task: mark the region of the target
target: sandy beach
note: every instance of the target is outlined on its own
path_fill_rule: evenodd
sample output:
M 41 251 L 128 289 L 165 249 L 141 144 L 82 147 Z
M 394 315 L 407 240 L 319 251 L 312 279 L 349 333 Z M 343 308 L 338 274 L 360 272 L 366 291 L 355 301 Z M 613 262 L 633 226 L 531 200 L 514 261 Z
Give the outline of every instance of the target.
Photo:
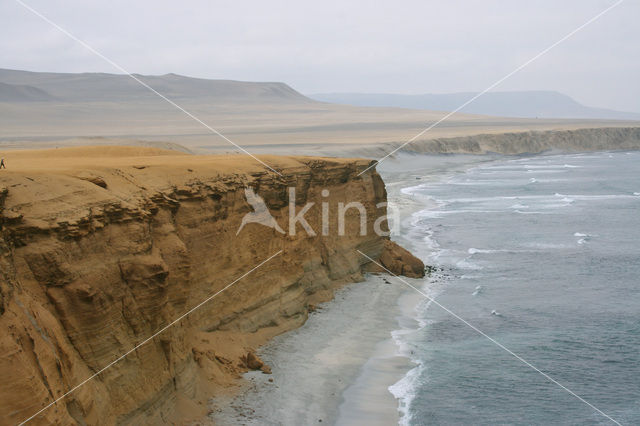
M 366 281 L 346 286 L 337 292 L 334 300 L 320 306 L 302 327 L 277 337 L 260 349 L 259 354 L 272 369 L 273 375 L 251 372 L 245 375 L 246 381 L 240 393 L 229 400 L 215 399 L 213 420 L 222 424 L 236 423 L 251 424 L 281 424 L 286 425 L 319 423 L 338 424 L 398 424 L 397 402 L 387 388 L 401 378 L 412 365 L 406 358 L 397 355 L 395 346 L 390 338 L 390 332 L 398 327 L 398 318 L 401 314 L 398 298 L 406 291 L 406 287 L 389 277 L 370 275 Z

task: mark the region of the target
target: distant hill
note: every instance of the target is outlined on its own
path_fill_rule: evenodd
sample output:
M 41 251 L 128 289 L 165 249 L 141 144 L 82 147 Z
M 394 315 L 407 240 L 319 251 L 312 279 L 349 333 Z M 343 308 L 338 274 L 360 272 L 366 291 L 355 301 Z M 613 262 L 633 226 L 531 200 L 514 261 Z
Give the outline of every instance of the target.
M 274 104 L 326 102 L 359 106 L 393 107 L 439 111 L 452 111 L 472 97 L 475 93 L 431 94 L 417 95 L 349 93 L 333 93 L 305 96 L 284 83 L 274 82 L 251 82 L 195 78 L 173 74 L 155 76 L 135 74 L 137 78 L 167 97 L 179 101 L 202 101 L 206 103 L 231 103 L 248 104 L 257 103 Z M 17 103 L 32 102 L 101 102 L 160 101 L 156 95 L 127 75 L 103 73 L 55 73 L 0 69 L 0 102 Z M 640 114 L 584 106 L 564 94 L 551 91 L 526 91 L 522 92 L 491 92 L 485 94 L 466 107 L 460 112 L 503 117 L 532 118 L 554 118 L 640 120 Z
M 515 92 L 490 92 L 483 95 L 460 111 L 466 113 L 507 117 L 530 118 L 564 118 L 636 120 L 640 119 L 640 113 L 622 112 L 613 110 L 584 106 L 568 96 L 554 91 L 519 91 Z M 393 107 L 446 111 L 453 111 L 477 94 L 472 92 L 465 93 L 409 95 L 391 94 L 343 93 L 330 93 L 309 95 L 312 99 L 324 102 L 362 106 Z
M 0 101 L 18 101 L 27 99 L 44 101 L 53 99 L 70 102 L 101 101 L 122 101 L 150 99 L 158 97 L 127 75 L 100 73 L 47 73 L 0 69 Z M 215 80 L 194 78 L 173 74 L 167 74 L 159 76 L 147 76 L 135 74 L 137 78 L 171 99 L 198 99 L 247 102 L 265 102 L 280 101 L 313 102 L 284 83 L 272 82 L 247 82 L 228 80 Z
M 8 84 L 0 82 L 0 102 L 19 102 L 42 101 L 46 101 L 55 99 L 50 94 L 45 91 L 35 87 L 27 85 L 22 85 Z

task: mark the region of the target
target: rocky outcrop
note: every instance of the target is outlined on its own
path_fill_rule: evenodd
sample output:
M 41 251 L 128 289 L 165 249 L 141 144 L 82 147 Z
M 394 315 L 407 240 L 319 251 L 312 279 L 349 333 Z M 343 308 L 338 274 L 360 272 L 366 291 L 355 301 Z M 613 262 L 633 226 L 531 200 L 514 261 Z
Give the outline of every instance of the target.
M 259 370 L 263 371 L 263 373 L 267 374 L 271 374 L 271 368 L 263 362 L 254 351 L 249 351 L 246 355 L 241 358 L 242 361 L 248 369 L 253 370 Z
M 376 219 L 385 214 L 385 185 L 374 170 L 358 176 L 370 161 L 291 158 L 280 160 L 281 177 L 256 166 L 234 165 L 214 157 L 195 157 L 156 163 L 152 161 L 90 168 L 75 166 L 46 173 L 13 171 L 0 175 L 0 372 L 3 384 L 0 390 L 0 424 L 16 424 L 28 418 L 88 378 L 98 375 L 31 420 L 36 424 L 145 424 L 174 421 L 187 400 L 190 413 L 196 415 L 202 401 L 237 378 L 239 373 L 261 362 L 246 355 L 270 337 L 303 324 L 312 305 L 330 299 L 338 285 L 361 280 L 368 261 L 358 250 L 377 260 L 390 244 L 373 232 Z M 244 197 L 247 186 L 262 198 L 281 228 L 288 231 L 289 187 L 296 188 L 296 211 L 313 202 L 305 217 L 317 235 L 311 235 L 298 226 L 294 235 L 252 222 L 236 235 L 244 215 L 252 210 Z M 322 205 L 360 201 L 367 214 L 363 236 L 358 209 L 347 210 L 344 236 L 337 235 L 338 219 L 331 215 L 326 223 L 332 231 L 323 236 Z M 397 273 L 419 275 L 420 265 L 395 245 L 382 262 Z
M 383 272 L 387 271 L 397 275 L 403 275 L 412 278 L 421 278 L 425 276 L 425 266 L 423 262 L 408 251 L 392 241 L 388 240 L 384 242 L 383 250 L 378 261 L 383 267 L 382 269 L 377 265 L 372 266 L 372 270 Z

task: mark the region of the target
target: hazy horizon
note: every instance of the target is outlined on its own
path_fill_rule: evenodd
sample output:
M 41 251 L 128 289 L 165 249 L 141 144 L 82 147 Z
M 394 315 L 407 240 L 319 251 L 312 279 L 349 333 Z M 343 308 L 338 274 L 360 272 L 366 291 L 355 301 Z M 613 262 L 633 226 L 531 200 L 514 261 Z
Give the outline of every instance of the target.
M 608 7 L 614 4 L 615 0 L 521 3 L 459 1 L 440 3 L 409 2 L 399 8 L 396 3 L 370 6 L 362 2 L 289 5 L 285 2 L 227 4 L 197 0 L 179 4 L 143 1 L 131 5 L 120 0 L 106 4 L 88 4 L 73 0 L 61 7 L 43 0 L 31 0 L 28 4 L 129 71 L 135 73 L 160 75 L 172 73 L 200 78 L 284 82 L 302 93 L 352 92 L 409 94 L 479 92 Z M 640 71 L 640 28 L 634 23 L 640 9 L 639 2 L 623 2 L 497 87 L 495 91 L 550 90 L 566 94 L 582 104 L 625 111 L 640 112 L 640 86 L 636 77 Z M 0 32 L 3 57 L 0 67 L 42 72 L 95 72 L 118 73 L 113 67 L 15 2 L 3 2 L 0 7 L 5 22 Z

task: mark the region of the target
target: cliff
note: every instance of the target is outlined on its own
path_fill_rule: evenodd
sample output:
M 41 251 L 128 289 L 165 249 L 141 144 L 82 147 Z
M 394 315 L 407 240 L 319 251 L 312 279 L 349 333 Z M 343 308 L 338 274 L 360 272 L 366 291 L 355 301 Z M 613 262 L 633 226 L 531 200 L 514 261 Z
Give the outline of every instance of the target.
M 405 146 L 402 150 L 423 153 L 453 153 L 476 154 L 496 153 L 512 155 L 517 154 L 532 154 L 552 150 L 556 150 L 572 152 L 583 151 L 610 150 L 635 150 L 640 149 L 640 127 L 602 127 L 598 128 L 586 128 L 571 130 L 558 130 L 488 133 L 468 136 L 419 140 Z
M 142 346 L 31 420 L 33 424 L 143 424 L 178 421 L 188 411 L 193 417 L 202 412 L 206 399 L 230 383 L 255 362 L 249 351 L 273 336 L 304 323 L 311 305 L 330 299 L 338 285 L 361 280 L 368 261 L 357 250 L 379 260 L 385 247 L 395 254 L 385 256 L 389 267 L 402 273 L 405 254 L 373 231 L 376 219 L 385 215 L 386 190 L 375 170 L 358 176 L 371 162 L 366 160 L 277 157 L 260 157 L 283 174 L 277 175 L 246 156 L 193 156 L 149 148 L 95 147 L 12 153 L 4 155 L 9 169 L 0 172 L 0 373 L 3 379 L 0 391 L 0 424 L 16 424 L 28 418 L 136 346 Z M 322 235 L 322 202 L 333 211 L 338 202 L 360 202 L 367 214 L 365 235 L 361 235 L 360 215 L 356 209 L 347 210 L 344 236 L 337 236 L 338 218 L 329 214 L 329 235 Z M 262 199 L 285 234 L 271 227 L 249 222 L 238 232 L 244 216 L 253 211 L 244 195 L 249 187 Z M 316 203 L 304 217 L 317 234 L 311 235 L 298 226 L 295 236 L 288 230 L 289 201 L 288 188 L 295 188 L 297 211 L 309 202 Z M 220 293 L 150 341 L 146 339 L 216 293 Z M 420 266 L 412 262 L 411 273 L 420 275 Z

